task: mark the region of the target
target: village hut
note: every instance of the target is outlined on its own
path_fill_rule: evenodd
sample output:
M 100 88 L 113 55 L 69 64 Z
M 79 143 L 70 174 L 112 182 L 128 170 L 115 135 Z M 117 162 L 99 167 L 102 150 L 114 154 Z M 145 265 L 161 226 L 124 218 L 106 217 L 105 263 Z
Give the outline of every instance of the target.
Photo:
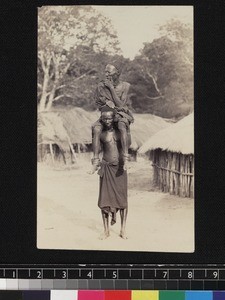
M 164 128 L 169 126 L 169 123 L 162 118 L 160 117 L 149 114 L 134 114 L 134 123 L 130 125 L 131 135 L 131 145 L 129 149 L 129 153 L 132 160 L 136 161 L 138 149 L 146 142 L 147 138 L 151 137 L 153 135 Z
M 100 114 L 98 111 L 90 112 L 86 111 L 81 108 L 76 107 L 67 110 L 58 108 L 57 110 L 38 113 L 38 161 L 45 161 L 49 159 L 53 163 L 57 160 L 63 160 L 64 163 L 72 163 L 76 162 L 78 153 L 91 152 L 92 150 L 92 146 L 91 125 L 99 118 Z M 162 118 L 149 114 L 134 114 L 134 123 L 130 125 L 131 131 L 131 137 L 132 143 L 129 149 L 131 160 L 136 161 L 137 151 L 143 144 L 146 140 L 146 138 L 151 136 L 163 128 L 167 127 L 168 123 Z
M 184 118 L 180 121 L 158 132 L 145 142 L 139 150 L 139 153 L 149 153 L 149 157 L 152 161 L 153 171 L 153 183 L 157 186 L 164 192 L 168 192 L 183 197 L 194 197 L 194 118 L 192 113 L 190 115 Z
M 82 152 L 91 151 L 92 136 L 91 135 L 91 126 L 97 119 L 99 115 L 95 112 L 88 112 L 80 108 L 73 108 L 69 110 L 59 110 L 47 112 L 43 112 L 39 113 L 38 118 L 38 161 L 42 161 L 46 160 L 46 157 L 50 155 L 52 162 L 56 162 L 54 160 L 63 158 L 63 163 L 72 163 L 76 162 L 77 158 L 76 154 Z

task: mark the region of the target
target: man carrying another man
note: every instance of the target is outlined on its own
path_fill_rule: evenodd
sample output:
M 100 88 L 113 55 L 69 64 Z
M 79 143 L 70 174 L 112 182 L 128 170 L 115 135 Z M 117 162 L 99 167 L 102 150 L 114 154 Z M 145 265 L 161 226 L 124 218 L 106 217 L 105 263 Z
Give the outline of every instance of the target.
M 100 185 L 98 205 L 101 210 L 102 214 L 104 228 L 104 232 L 102 239 L 109 237 L 109 215 L 112 215 L 111 225 L 115 224 L 116 220 L 116 214 L 118 210 L 120 211 L 121 223 L 120 237 L 126 240 L 126 235 L 125 230 L 127 214 L 127 171 L 128 149 L 131 143 L 130 130 L 130 125 L 134 120 L 132 115 L 127 106 L 127 99 L 130 83 L 119 81 L 120 71 L 120 66 L 115 63 L 106 65 L 105 72 L 105 81 L 101 81 L 96 89 L 95 100 L 98 107 L 101 112 L 101 118 L 92 126 L 93 148 L 94 156 L 92 160 L 92 169 L 91 174 L 98 170 L 100 177 Z M 103 152 L 103 157 L 101 163 L 99 157 L 101 147 Z

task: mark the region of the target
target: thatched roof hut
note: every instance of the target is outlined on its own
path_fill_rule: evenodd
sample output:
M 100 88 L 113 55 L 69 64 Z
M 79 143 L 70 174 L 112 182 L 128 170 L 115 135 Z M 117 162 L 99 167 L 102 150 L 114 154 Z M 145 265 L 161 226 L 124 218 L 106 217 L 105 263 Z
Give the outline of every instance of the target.
M 38 142 L 41 147 L 39 147 L 43 150 L 43 145 L 48 145 L 44 147 L 44 152 L 48 151 L 54 158 L 55 152 L 59 147 L 61 153 L 67 154 L 74 150 L 73 155 L 75 159 L 75 152 L 79 152 L 81 148 L 86 149 L 89 144 L 91 150 L 92 137 L 91 134 L 91 127 L 95 121 L 99 118 L 101 112 L 90 112 L 86 111 L 81 108 L 76 107 L 68 110 L 60 109 L 53 111 L 40 113 L 38 117 L 39 122 L 38 131 Z M 163 128 L 168 127 L 168 122 L 161 118 L 150 114 L 134 114 L 135 122 L 131 126 L 131 131 L 132 143 L 130 148 L 136 153 L 140 146 L 146 141 L 146 137 L 149 137 Z
M 146 141 L 146 139 L 150 137 L 156 133 L 160 130 L 169 126 L 169 123 L 164 120 L 163 118 L 149 114 L 134 114 L 134 123 L 130 125 L 131 131 L 132 144 L 131 144 L 130 148 L 133 150 L 137 151 Z
M 154 174 L 154 182 L 162 191 L 186 197 L 193 197 L 194 191 L 194 119 L 193 114 L 191 114 L 178 122 L 160 131 L 154 135 L 142 145 L 138 152 L 143 153 L 149 152 L 150 158 L 153 162 Z
M 75 161 L 76 157 L 74 149 L 77 146 L 79 152 L 80 147 L 85 147 L 87 145 L 92 143 L 91 130 L 91 126 L 97 119 L 99 115 L 95 112 L 90 113 L 80 108 L 73 108 L 69 110 L 58 110 L 49 112 L 45 112 L 39 113 L 38 118 L 38 142 L 40 150 L 38 154 L 39 154 L 40 160 L 43 160 L 43 152 L 49 151 L 54 158 L 56 150 L 59 148 L 60 152 L 63 156 L 64 162 L 66 162 L 65 156 L 72 154 Z M 45 146 L 43 151 L 43 145 Z
M 163 150 L 168 150 L 174 152 L 186 154 L 194 154 L 194 120 L 193 113 L 184 118 L 180 121 L 176 123 L 166 127 L 165 129 L 159 131 L 146 141 L 141 147 L 138 152 L 143 154 L 149 150 L 159 148 Z
M 40 132 L 42 135 L 42 142 L 56 142 L 60 141 L 63 142 L 68 141 L 68 136 L 72 144 L 87 144 L 91 143 L 91 125 L 97 120 L 98 116 L 96 112 L 91 113 L 84 110 L 80 108 L 74 108 L 70 110 L 63 110 L 47 112 L 43 112 L 39 114 L 40 128 Z

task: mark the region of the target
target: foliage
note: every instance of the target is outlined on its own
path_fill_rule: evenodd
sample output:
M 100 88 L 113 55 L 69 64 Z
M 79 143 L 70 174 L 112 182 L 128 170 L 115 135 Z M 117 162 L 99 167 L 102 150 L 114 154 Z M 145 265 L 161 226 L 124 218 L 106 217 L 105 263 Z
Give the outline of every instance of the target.
M 160 27 L 160 31 L 164 34 L 162 36 L 154 40 L 150 43 L 145 43 L 139 54 L 133 61 L 128 71 L 128 77 L 133 86 L 132 91 L 132 101 L 134 109 L 138 112 L 147 112 L 159 115 L 165 117 L 179 117 L 188 114 L 193 108 L 193 53 L 192 30 L 188 25 L 176 20 L 172 20 L 165 25 Z
M 159 27 L 160 37 L 151 42 L 145 43 L 139 53 L 132 61 L 123 57 L 120 53 L 118 38 L 109 20 L 97 12 L 90 6 L 77 6 L 69 7 L 52 6 L 39 8 L 38 47 L 38 93 L 38 100 L 39 110 L 48 110 L 54 105 L 82 107 L 87 110 L 92 110 L 96 108 L 93 99 L 93 95 L 97 84 L 102 78 L 106 64 L 116 60 L 123 66 L 121 80 L 127 81 L 131 84 L 129 105 L 132 110 L 139 113 L 150 113 L 169 118 L 180 118 L 190 113 L 193 109 L 193 31 L 190 25 L 174 19 Z
M 38 98 L 40 110 L 49 110 L 54 102 L 65 96 L 61 92 L 65 82 L 65 77 L 68 71 L 75 70 L 76 65 L 80 69 L 72 73 L 76 75 L 78 74 L 77 79 L 85 74 L 93 72 L 88 65 L 85 70 L 79 67 L 79 55 L 83 53 L 86 46 L 97 53 L 104 53 L 109 54 L 114 53 L 119 53 L 117 34 L 113 31 L 112 26 L 109 20 L 98 13 L 90 6 L 79 6 L 67 7 L 54 6 L 50 7 L 43 7 L 39 9 L 38 20 L 38 85 L 39 91 Z M 79 50 L 82 45 L 82 51 Z M 80 73 L 82 70 L 84 73 Z

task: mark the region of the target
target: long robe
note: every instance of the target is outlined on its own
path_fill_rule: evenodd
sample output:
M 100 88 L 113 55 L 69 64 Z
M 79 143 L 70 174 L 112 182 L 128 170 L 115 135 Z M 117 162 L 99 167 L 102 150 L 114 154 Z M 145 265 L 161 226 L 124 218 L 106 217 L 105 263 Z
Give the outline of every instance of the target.
M 101 167 L 98 173 L 100 176 L 100 184 L 98 204 L 99 208 L 103 210 L 106 213 L 112 213 L 112 224 L 116 223 L 116 213 L 119 209 L 123 209 L 127 208 L 127 171 L 123 170 L 123 165 L 117 161 L 113 162 L 107 162 L 103 160 L 101 164 Z

